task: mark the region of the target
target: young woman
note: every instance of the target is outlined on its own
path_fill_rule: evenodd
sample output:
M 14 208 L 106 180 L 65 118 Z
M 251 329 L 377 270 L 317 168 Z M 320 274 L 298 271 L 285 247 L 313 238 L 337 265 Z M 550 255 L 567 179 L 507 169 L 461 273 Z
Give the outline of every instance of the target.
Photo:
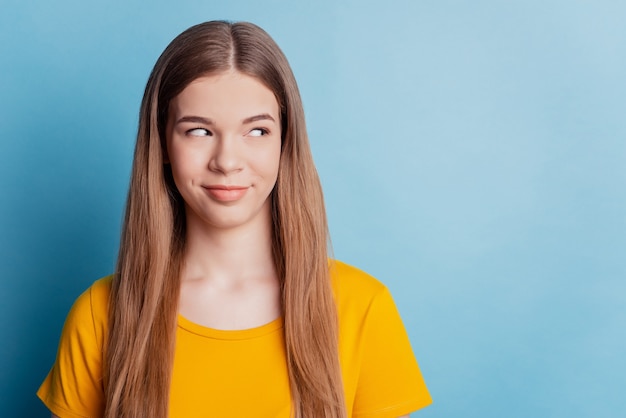
M 192 27 L 174 39 L 159 58 L 151 74 L 143 98 L 131 180 L 116 273 L 95 282 L 75 303 L 65 323 L 55 364 L 37 394 L 56 417 L 301 417 L 399 417 L 428 405 L 431 401 L 393 301 L 384 285 L 353 267 L 327 259 L 328 232 L 320 183 L 311 157 L 299 91 L 287 60 L 272 39 L 256 25 L 214 21 Z

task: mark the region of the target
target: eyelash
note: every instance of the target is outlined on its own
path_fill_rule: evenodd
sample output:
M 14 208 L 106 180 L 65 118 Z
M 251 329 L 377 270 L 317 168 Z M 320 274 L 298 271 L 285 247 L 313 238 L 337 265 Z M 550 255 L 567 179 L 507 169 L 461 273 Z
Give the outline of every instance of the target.
M 269 130 L 264 128 L 254 128 L 250 130 L 250 134 L 251 133 L 255 131 L 259 131 L 262 133 L 259 135 L 252 135 L 255 136 L 265 136 L 269 134 Z
M 196 127 L 198 128 L 193 128 L 186 131 L 186 134 L 190 136 L 211 136 L 213 135 L 212 132 L 204 128 Z M 204 131 L 204 134 L 202 135 L 198 135 L 193 133 L 196 131 Z
M 190 129 L 185 132 L 189 136 L 213 136 L 213 133 L 209 130 L 205 128 L 198 127 Z M 268 135 L 271 132 L 267 129 L 258 127 L 260 128 L 254 128 L 249 131 L 249 134 L 255 131 L 259 131 L 261 135 L 251 135 L 254 137 L 259 137 Z M 195 133 L 193 133 L 197 131 L 202 131 L 205 132 L 201 135 Z

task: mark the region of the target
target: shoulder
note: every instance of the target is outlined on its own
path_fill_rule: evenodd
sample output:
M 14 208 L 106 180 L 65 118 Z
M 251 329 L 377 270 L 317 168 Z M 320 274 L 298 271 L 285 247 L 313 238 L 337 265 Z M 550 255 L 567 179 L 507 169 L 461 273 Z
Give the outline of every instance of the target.
M 344 316 L 349 312 L 361 316 L 369 311 L 373 303 L 377 300 L 391 298 L 387 287 L 377 279 L 365 272 L 355 267 L 337 260 L 330 260 L 330 275 L 339 315 L 340 317 Z
M 359 417 L 382 417 L 401 416 L 427 405 L 431 400 L 412 350 L 409 338 L 391 294 L 386 286 L 378 280 L 362 270 L 338 261 L 330 261 L 331 279 L 335 296 L 339 326 L 339 352 L 347 403 L 353 407 L 350 416 Z
M 94 309 L 103 310 L 107 310 L 111 289 L 113 275 L 109 275 L 99 279 L 94 282 L 87 290 L 89 293 L 92 306 L 94 306 Z
M 91 311 L 95 313 L 102 313 L 108 311 L 108 305 L 113 275 L 98 279 L 77 298 L 73 305 L 71 313 L 77 311 L 80 313 L 86 313 L 87 311 Z
M 108 308 L 112 277 L 114 276 L 106 276 L 96 281 L 79 296 L 75 301 L 66 319 L 65 330 L 66 333 L 93 334 L 98 343 L 102 344 L 108 321 Z
M 102 370 L 104 347 L 106 341 L 108 318 L 108 304 L 112 275 L 96 281 L 76 299 L 65 321 L 58 348 L 55 364 L 38 391 L 38 396 L 52 412 L 58 416 L 101 416 L 104 405 Z
M 338 260 L 329 260 L 331 281 L 334 291 L 340 295 L 348 292 L 354 297 L 367 298 L 372 297 L 387 290 L 386 286 L 377 279 L 362 270 Z
M 406 334 L 400 315 L 392 295 L 387 287 L 378 280 L 362 270 L 339 261 L 331 261 L 331 276 L 338 316 L 340 332 L 347 344 L 351 338 L 355 339 L 354 343 L 359 345 L 362 338 L 391 333 L 386 337 L 388 341 L 398 338 L 404 338 Z

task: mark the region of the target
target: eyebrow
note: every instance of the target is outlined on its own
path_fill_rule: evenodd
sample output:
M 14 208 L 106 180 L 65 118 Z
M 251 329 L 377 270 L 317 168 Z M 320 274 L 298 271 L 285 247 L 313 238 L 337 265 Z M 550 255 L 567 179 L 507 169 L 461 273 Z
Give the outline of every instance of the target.
M 211 119 L 198 116 L 184 116 L 182 117 L 176 121 L 176 124 L 187 122 L 194 123 L 198 123 L 206 125 L 214 125 L 214 123 Z
M 274 118 L 269 114 L 265 113 L 257 115 L 246 118 L 242 121 L 244 125 L 245 124 L 262 120 L 270 120 L 274 122 L 275 122 Z
M 184 116 L 176 121 L 176 124 L 187 122 L 192 123 L 198 123 L 206 125 L 213 125 L 215 124 L 212 119 L 199 116 Z M 263 120 L 270 120 L 274 122 L 276 121 L 270 114 L 265 113 L 245 118 L 242 122 L 243 124 L 247 124 L 258 121 Z

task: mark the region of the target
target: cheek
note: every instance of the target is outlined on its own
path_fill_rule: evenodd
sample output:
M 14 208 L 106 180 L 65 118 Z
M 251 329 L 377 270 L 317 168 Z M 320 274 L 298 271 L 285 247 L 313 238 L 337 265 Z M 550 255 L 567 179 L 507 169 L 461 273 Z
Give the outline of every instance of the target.
M 203 152 L 189 147 L 170 147 L 169 158 L 173 173 L 183 176 L 184 175 L 191 175 L 203 169 L 205 165 L 205 160 L 203 157 Z
M 268 181 L 276 178 L 279 168 L 281 151 L 280 144 L 264 144 L 264 147 L 253 147 L 248 150 L 246 157 L 248 165 L 253 172 L 262 177 Z
M 267 163 L 268 169 L 277 174 L 279 170 L 280 163 L 281 157 L 281 146 L 280 142 L 274 146 L 272 150 L 268 153 L 267 157 L 268 165 Z
M 166 138 L 165 146 L 167 153 L 167 157 L 171 172 L 174 184 L 183 197 L 187 195 L 186 190 L 186 186 L 190 184 L 194 176 L 194 153 L 190 152 L 189 147 L 182 146 L 185 145 L 178 140 L 170 129 Z
M 264 175 L 269 181 L 276 182 L 280 166 L 280 153 L 274 153 L 267 155 L 262 168 Z

